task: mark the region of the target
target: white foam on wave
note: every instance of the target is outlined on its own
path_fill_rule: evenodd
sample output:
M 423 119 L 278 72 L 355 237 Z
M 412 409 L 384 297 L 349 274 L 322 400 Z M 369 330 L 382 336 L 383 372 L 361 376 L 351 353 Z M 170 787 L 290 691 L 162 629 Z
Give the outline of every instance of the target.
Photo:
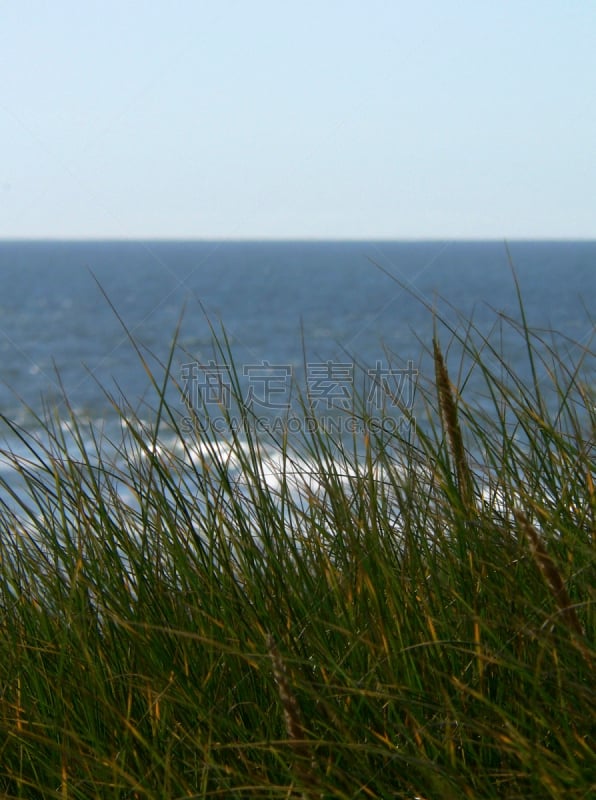
M 382 464 L 369 465 L 342 456 L 322 463 L 315 458 L 293 451 L 283 451 L 271 444 L 226 439 L 196 440 L 190 443 L 173 434 L 148 440 L 149 424 L 135 421 L 135 435 L 123 442 L 119 461 L 117 449 L 110 455 L 116 468 L 112 494 L 107 493 L 106 502 L 110 507 L 120 503 L 125 511 L 138 512 L 139 502 L 130 466 L 146 463 L 157 458 L 178 489 L 175 493 L 164 484 L 164 495 L 175 503 L 186 502 L 184 513 L 196 521 L 199 532 L 205 524 L 207 504 L 213 501 L 214 492 L 204 490 L 210 480 L 212 488 L 225 475 L 225 487 L 218 496 L 224 504 L 234 500 L 223 512 L 232 535 L 234 528 L 234 508 L 246 511 L 246 520 L 259 536 L 259 513 L 254 500 L 264 491 L 280 509 L 283 502 L 284 519 L 297 531 L 314 504 L 321 510 L 320 523 L 323 529 L 334 519 L 329 492 L 338 488 L 350 504 L 356 491 L 360 491 L 372 477 L 384 502 L 384 510 L 397 536 L 402 530 L 399 505 L 392 488 L 406 483 L 406 467 L 386 461 Z M 488 514 L 511 531 L 516 528 L 514 508 L 523 507 L 522 500 L 506 492 L 486 475 L 477 498 L 478 512 Z M 0 449 L 0 472 L 3 480 L 10 484 L 11 476 L 19 478 L 19 468 L 35 472 L 35 463 L 25 445 L 15 440 L 11 449 Z M 422 489 L 427 483 L 432 504 L 434 478 L 429 467 L 418 466 L 416 471 L 418 484 Z M 67 425 L 63 430 L 68 447 L 73 446 L 72 458 L 81 461 L 81 454 Z M 130 422 L 122 421 L 122 430 L 133 427 Z M 539 522 L 533 518 L 532 523 L 540 530 Z M 90 440 L 90 453 L 96 450 Z M 136 534 L 147 534 L 139 530 Z

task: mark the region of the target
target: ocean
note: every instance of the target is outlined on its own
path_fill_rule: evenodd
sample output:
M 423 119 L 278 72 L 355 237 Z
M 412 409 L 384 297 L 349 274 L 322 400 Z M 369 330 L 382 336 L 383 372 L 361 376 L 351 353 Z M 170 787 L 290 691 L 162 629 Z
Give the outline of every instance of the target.
M 125 398 L 136 408 L 154 404 L 146 369 L 130 341 L 129 333 L 159 380 L 177 328 L 178 346 L 171 368 L 183 394 L 197 402 L 200 390 L 214 389 L 209 379 L 231 368 L 226 358 L 212 350 L 213 332 L 225 329 L 246 394 L 271 417 L 284 407 L 292 380 L 318 392 L 319 411 L 348 405 L 351 392 L 356 390 L 356 365 L 362 374 L 376 370 L 401 379 L 407 368 L 432 379 L 432 366 L 424 349 L 431 347 L 434 325 L 456 371 L 459 365 L 456 345 L 450 346 L 453 331 L 463 332 L 469 319 L 484 333 L 497 336 L 511 366 L 528 381 L 530 374 L 522 338 L 503 320 L 521 318 L 512 265 L 519 282 L 530 327 L 561 332 L 568 341 L 588 345 L 592 334 L 596 291 L 596 242 L 405 242 L 163 242 L 157 241 L 0 242 L 0 414 L 30 432 L 35 432 L 43 408 L 59 416 L 66 413 L 65 394 L 78 417 L 113 436 L 121 424 L 108 396 Z M 18 450 L 22 445 L 0 418 L 0 448 Z M 170 400 L 184 411 L 183 399 L 171 388 Z M 468 394 L 482 390 L 471 381 L 466 387 Z M 433 322 L 433 309 L 445 323 Z M 585 365 L 593 376 L 593 360 Z M 571 357 L 580 350 L 570 344 Z M 224 395 L 209 401 L 224 402 Z

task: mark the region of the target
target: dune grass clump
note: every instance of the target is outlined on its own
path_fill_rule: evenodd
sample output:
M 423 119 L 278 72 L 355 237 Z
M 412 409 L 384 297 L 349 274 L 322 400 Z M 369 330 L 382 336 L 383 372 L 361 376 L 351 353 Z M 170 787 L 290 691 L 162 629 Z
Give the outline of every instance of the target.
M 596 789 L 594 656 L 595 596 L 594 382 L 590 347 L 530 330 L 523 318 L 504 320 L 521 338 L 531 370 L 529 383 L 511 369 L 505 353 L 472 326 L 436 332 L 429 354 L 435 377 L 417 382 L 414 405 L 392 410 L 409 424 L 390 433 L 368 423 L 363 402 L 351 411 L 366 433 L 347 442 L 315 427 L 297 436 L 267 436 L 255 428 L 236 376 L 231 391 L 246 424 L 223 440 L 193 407 L 184 412 L 197 422 L 193 435 L 181 423 L 181 407 L 166 400 L 167 386 L 176 382 L 173 353 L 164 367 L 148 367 L 157 400 L 149 422 L 120 398 L 111 398 L 124 426 L 121 440 L 110 442 L 70 414 L 43 417 L 44 437 L 33 437 L 5 418 L 3 423 L 28 454 L 1 453 L 14 474 L 2 482 L 0 574 L 0 792 L 4 798 L 103 798 L 417 798 L 443 800 L 467 798 L 589 798 Z M 483 391 L 468 398 L 466 391 L 472 373 Z M 215 348 L 229 362 L 225 338 Z

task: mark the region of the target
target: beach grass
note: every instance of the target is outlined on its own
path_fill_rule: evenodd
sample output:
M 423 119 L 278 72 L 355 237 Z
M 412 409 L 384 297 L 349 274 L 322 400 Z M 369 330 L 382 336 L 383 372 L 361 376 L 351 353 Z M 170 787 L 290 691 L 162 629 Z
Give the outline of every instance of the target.
M 43 437 L 35 437 L 5 418 L 1 423 L 22 445 L 18 454 L 3 452 L 13 474 L 2 482 L 0 584 L 0 794 L 12 798 L 309 798 L 402 798 L 407 799 L 515 798 L 586 799 L 596 792 L 594 652 L 595 592 L 594 382 L 591 344 L 528 328 L 521 303 L 519 318 L 499 318 L 524 348 L 530 381 L 512 369 L 497 336 L 481 333 L 470 320 L 458 326 L 436 319 L 428 350 L 435 374 L 417 378 L 414 401 L 391 409 L 406 424 L 390 432 L 369 424 L 363 397 L 350 412 L 364 433 L 347 440 L 314 426 L 295 437 L 263 434 L 242 402 L 240 379 L 232 370 L 232 404 L 246 424 L 223 439 L 200 410 L 167 401 L 168 387 L 180 384 L 173 345 L 168 363 L 159 365 L 134 344 L 154 387 L 153 415 L 111 396 L 124 432 L 116 443 L 80 421 L 64 399 L 63 413 L 42 415 Z M 224 334 L 216 335 L 215 352 L 228 363 L 232 355 Z M 472 372 L 482 395 L 466 392 Z M 306 391 L 299 411 L 312 414 Z M 231 421 L 229 407 L 216 412 Z

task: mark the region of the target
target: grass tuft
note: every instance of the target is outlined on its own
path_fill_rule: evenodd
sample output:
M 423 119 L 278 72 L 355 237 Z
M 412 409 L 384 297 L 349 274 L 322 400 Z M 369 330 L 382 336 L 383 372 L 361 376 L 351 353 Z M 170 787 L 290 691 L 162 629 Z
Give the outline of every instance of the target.
M 112 440 L 78 418 L 65 397 L 65 415 L 39 414 L 40 436 L 3 417 L 0 423 L 20 452 L 3 447 L 0 493 L 0 795 L 8 798 L 154 800 L 161 798 L 439 798 L 584 800 L 596 791 L 594 727 L 595 533 L 594 434 L 596 427 L 592 349 L 555 333 L 530 330 L 522 309 L 519 319 L 499 316 L 490 335 L 481 333 L 469 319 L 458 326 L 436 317 L 434 338 L 425 355 L 434 368 L 428 381 L 421 368 L 411 403 L 391 410 L 407 424 L 386 428 L 372 423 L 363 396 L 347 414 L 364 432 L 345 438 L 313 425 L 292 437 L 290 425 L 265 433 L 242 401 L 243 391 L 225 334 L 214 335 L 214 359 L 231 366 L 231 405 L 214 412 L 192 406 L 176 371 L 176 340 L 164 365 L 149 356 L 129 337 L 153 385 L 154 401 L 142 411 L 105 391 L 122 423 L 122 435 Z M 519 341 L 528 367 L 514 370 L 502 341 Z M 313 418 L 308 395 L 291 413 Z

